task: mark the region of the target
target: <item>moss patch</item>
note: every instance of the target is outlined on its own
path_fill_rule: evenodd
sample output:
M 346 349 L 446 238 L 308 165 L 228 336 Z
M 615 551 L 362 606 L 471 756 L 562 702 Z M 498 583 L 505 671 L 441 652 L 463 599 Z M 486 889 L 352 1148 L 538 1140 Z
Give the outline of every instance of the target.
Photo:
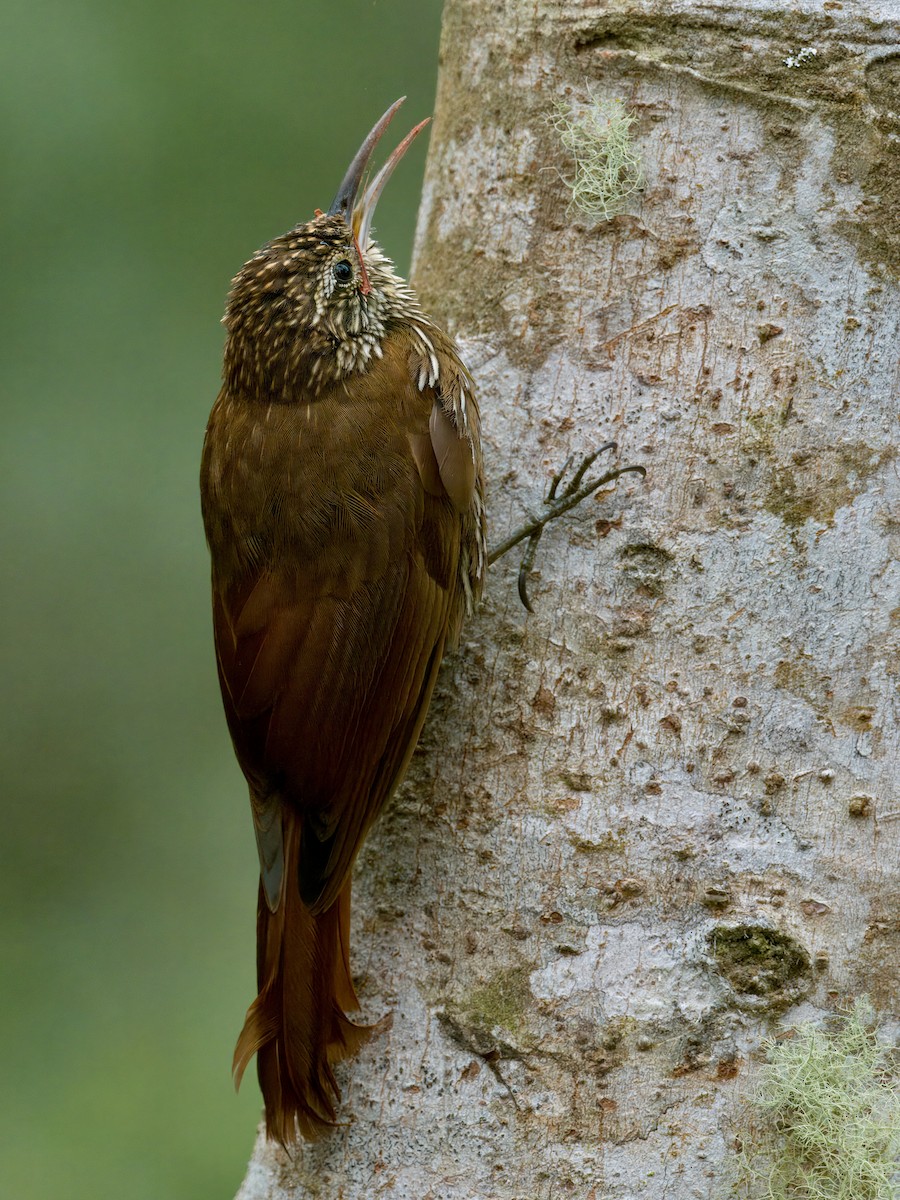
M 824 720 L 829 716 L 833 694 L 831 677 L 825 673 L 817 670 L 808 657 L 798 650 L 793 658 L 780 660 L 777 664 L 774 673 L 775 687 L 789 691 L 807 702 L 819 718 Z
M 785 464 L 774 467 L 763 503 L 766 510 L 779 517 L 788 527 L 797 528 L 809 520 L 826 525 L 831 523 L 838 509 L 850 505 L 857 494 L 864 490 L 864 482 L 895 456 L 895 449 L 888 448 L 878 451 L 862 443 L 851 443 L 811 453 L 802 464 Z
M 593 789 L 593 778 L 589 773 L 564 770 L 560 772 L 560 780 L 568 787 L 577 792 L 591 792 Z
M 842 225 L 842 230 L 858 247 L 863 257 L 874 263 L 884 263 L 895 277 L 900 276 L 900 118 L 896 101 L 900 85 L 900 56 L 881 58 L 870 63 L 865 73 L 865 92 L 859 98 L 869 100 L 866 110 L 857 107 L 835 117 L 836 144 L 832 164 L 835 176 L 839 181 L 859 184 L 866 199 Z
M 662 596 L 665 590 L 666 577 L 673 560 L 672 553 L 657 545 L 649 542 L 633 542 L 623 547 L 618 554 L 624 575 L 640 592 L 654 598 Z
M 763 926 L 743 924 L 736 926 L 719 926 L 710 933 L 710 946 L 717 966 L 746 1007 L 776 1009 L 795 1003 L 809 988 L 810 956 L 797 940 L 784 933 Z
M 772 405 L 748 411 L 743 414 L 741 434 L 745 453 L 750 457 L 771 460 L 775 457 L 777 449 L 783 442 L 784 421 L 778 411 Z
M 528 978 L 532 968 L 528 966 L 517 966 L 498 973 L 484 984 L 472 991 L 461 1007 L 464 1016 L 472 1026 L 487 1035 L 497 1026 L 512 1031 L 517 1030 L 522 1023 L 525 1011 L 533 1001 Z
M 629 847 L 627 833 L 620 834 L 608 829 L 594 841 L 572 832 L 568 832 L 567 836 L 574 849 L 583 853 L 594 854 L 625 855 Z

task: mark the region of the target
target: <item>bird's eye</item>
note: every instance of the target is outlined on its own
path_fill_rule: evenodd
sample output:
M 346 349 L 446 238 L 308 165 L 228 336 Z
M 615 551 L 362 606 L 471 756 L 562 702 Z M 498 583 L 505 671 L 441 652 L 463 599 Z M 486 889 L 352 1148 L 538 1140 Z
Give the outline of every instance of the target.
M 351 263 L 345 259 L 335 263 L 332 268 L 332 273 L 336 281 L 340 283 L 349 283 L 353 277 L 353 271 Z

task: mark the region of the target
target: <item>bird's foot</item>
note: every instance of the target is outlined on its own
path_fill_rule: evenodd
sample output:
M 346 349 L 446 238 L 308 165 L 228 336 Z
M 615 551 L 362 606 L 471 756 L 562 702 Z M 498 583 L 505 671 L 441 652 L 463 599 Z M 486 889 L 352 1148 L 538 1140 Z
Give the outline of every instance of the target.
M 637 473 L 643 477 L 647 473 L 643 466 L 633 465 L 612 469 L 598 478 L 584 483 L 584 477 L 597 458 L 607 451 L 616 451 L 617 444 L 611 440 L 583 458 L 560 495 L 559 488 L 575 457 L 571 455 L 553 477 L 545 501 L 546 510 L 538 516 L 534 516 L 499 545 L 489 551 L 487 563 L 491 564 L 527 537 L 528 543 L 519 569 L 518 592 L 523 605 L 529 612 L 533 610 L 527 594 L 527 577 L 532 568 L 538 544 L 546 525 L 576 506 L 604 485 L 613 482 L 626 473 Z

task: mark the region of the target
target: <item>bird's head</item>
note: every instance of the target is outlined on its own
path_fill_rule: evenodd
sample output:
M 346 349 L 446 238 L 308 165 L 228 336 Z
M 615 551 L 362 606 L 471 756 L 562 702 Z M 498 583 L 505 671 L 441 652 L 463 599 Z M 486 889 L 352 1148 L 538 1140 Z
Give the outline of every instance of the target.
M 313 219 L 268 242 L 245 264 L 232 282 L 224 322 L 228 331 L 226 371 L 243 390 L 265 392 L 270 399 L 291 398 L 299 385 L 314 393 L 337 380 L 365 369 L 373 354 L 380 354 L 381 342 L 392 320 L 418 313 L 415 296 L 371 237 L 371 225 L 376 205 L 397 164 L 428 120 L 420 122 L 401 142 L 374 177 L 364 183 L 373 150 L 403 100 L 395 102 L 370 131 L 353 160 L 327 213 L 317 209 Z

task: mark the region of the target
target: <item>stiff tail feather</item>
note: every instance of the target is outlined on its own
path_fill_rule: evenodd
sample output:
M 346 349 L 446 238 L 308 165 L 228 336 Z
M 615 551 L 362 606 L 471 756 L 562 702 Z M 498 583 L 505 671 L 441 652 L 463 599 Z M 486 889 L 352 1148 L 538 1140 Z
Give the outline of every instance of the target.
M 256 1054 L 259 1079 L 265 1106 L 267 1135 L 287 1147 L 296 1140 L 297 1130 L 309 1141 L 320 1137 L 334 1124 L 340 1093 L 332 1068 L 334 1063 L 353 1054 L 371 1034 L 370 1028 L 356 1026 L 345 1017 L 345 1010 L 359 1007 L 349 972 L 349 941 L 351 887 L 349 878 L 334 904 L 322 914 L 313 914 L 300 897 L 296 873 L 299 855 L 300 821 L 290 818 L 286 819 L 284 882 L 277 911 L 270 912 L 261 883 L 258 904 L 257 955 L 259 995 L 250 1007 L 234 1052 L 233 1071 L 237 1087 L 251 1058 Z

